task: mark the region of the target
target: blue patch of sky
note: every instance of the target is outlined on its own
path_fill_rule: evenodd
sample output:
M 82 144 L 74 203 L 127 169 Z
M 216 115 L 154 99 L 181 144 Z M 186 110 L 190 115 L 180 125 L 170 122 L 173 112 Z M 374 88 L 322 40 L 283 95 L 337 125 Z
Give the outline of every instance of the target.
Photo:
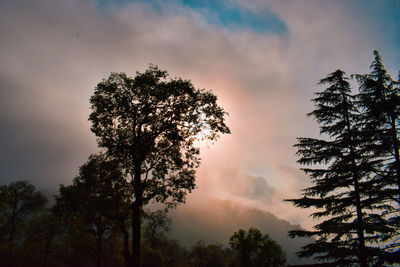
M 396 76 L 392 78 L 400 79 L 397 75 L 400 70 L 400 0 L 391 0 L 389 1 L 381 1 L 385 3 L 385 4 L 378 5 L 376 8 L 370 10 L 371 17 L 378 14 L 382 14 L 376 20 L 376 24 L 382 35 L 380 35 L 384 38 L 383 43 L 386 44 L 382 47 L 384 48 L 386 47 L 394 53 L 394 54 L 389 55 L 385 53 L 387 51 L 380 51 L 386 66 L 386 61 L 392 68 L 392 73 L 396 73 Z
M 379 38 L 381 38 L 382 50 L 379 51 L 383 57 L 384 62 L 387 68 L 388 67 L 387 63 L 394 68 L 393 71 L 398 72 L 400 67 L 400 0 L 380 0 L 382 1 L 371 0 L 367 1 L 363 0 L 354 1 L 350 7 L 352 12 L 362 12 L 372 26 L 371 31 L 378 31 Z M 395 53 L 393 54 L 387 54 L 387 50 Z M 378 47 L 374 47 L 373 49 L 381 49 Z M 371 58 L 373 57 L 371 50 Z
M 232 1 L 226 0 L 146 0 L 99 0 L 99 7 L 108 7 L 114 5 L 122 6 L 129 3 L 139 2 L 150 6 L 156 12 L 162 14 L 163 10 L 162 5 L 172 4 L 170 3 L 194 10 L 203 16 L 203 17 L 208 23 L 231 30 L 249 30 L 261 33 L 281 34 L 286 32 L 287 30 L 285 23 L 277 16 L 267 10 L 264 10 L 255 12 L 249 9 L 240 6 Z

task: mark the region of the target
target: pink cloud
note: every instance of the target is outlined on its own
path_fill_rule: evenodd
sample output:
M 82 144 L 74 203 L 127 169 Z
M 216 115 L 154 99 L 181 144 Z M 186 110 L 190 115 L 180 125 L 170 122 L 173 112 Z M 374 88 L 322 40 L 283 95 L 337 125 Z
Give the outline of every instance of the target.
M 215 197 L 270 211 L 282 218 L 310 227 L 313 223 L 307 216 L 308 211 L 302 211 L 282 202 L 283 198 L 297 197 L 308 181 L 298 169 L 293 147 L 297 136 L 317 135 L 317 125 L 304 116 L 312 109 L 310 101 L 318 80 L 338 67 L 350 72 L 362 72 L 367 70 L 372 49 L 379 45 L 376 35 L 368 31 L 368 24 L 335 2 L 319 1 L 243 1 L 243 5 L 262 13 L 264 7 L 275 13 L 289 28 L 283 35 L 263 34 L 250 31 L 230 31 L 210 24 L 196 11 L 166 2 L 162 14 L 154 12 L 148 5 L 135 3 L 122 7 L 99 10 L 93 1 L 59 1 L 41 0 L 33 4 L 26 0 L 5 5 L 8 11 L 0 20 L 0 32 L 4 37 L 0 51 L 3 65 L 0 69 L 1 87 L 13 89 L 3 92 L 1 114 L 9 120 L 21 123 L 28 121 L 45 122 L 46 126 L 35 134 L 39 144 L 46 144 L 50 132 L 51 138 L 68 152 L 69 164 L 54 167 L 48 176 L 41 178 L 38 173 L 32 180 L 53 179 L 54 184 L 69 183 L 86 157 L 96 149 L 87 119 L 89 112 L 89 98 L 96 83 L 113 71 L 124 71 L 131 75 L 146 69 L 150 62 L 168 70 L 172 77 L 178 76 L 192 80 L 195 86 L 213 90 L 218 95 L 219 103 L 230 113 L 228 120 L 233 135 L 223 137 L 215 144 L 202 149 L 202 165 L 198 172 L 198 189 L 188 200 L 201 205 L 201 198 Z M 247 197 L 238 188 L 250 187 L 248 176 L 262 177 L 275 194 L 273 199 L 267 203 Z M 77 147 L 73 152 L 66 148 Z M 46 165 L 44 160 L 38 164 Z

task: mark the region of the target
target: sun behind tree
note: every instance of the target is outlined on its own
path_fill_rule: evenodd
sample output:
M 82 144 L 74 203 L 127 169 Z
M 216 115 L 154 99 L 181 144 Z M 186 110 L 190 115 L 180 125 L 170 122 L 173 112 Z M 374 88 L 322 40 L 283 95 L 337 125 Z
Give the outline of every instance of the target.
M 132 200 L 130 204 L 132 219 L 132 250 L 131 255 L 126 257 L 129 266 L 141 266 L 140 250 L 142 207 L 152 201 L 160 202 L 172 206 L 185 201 L 186 194 L 195 188 L 195 171 L 200 162 L 199 149 L 195 143 L 200 133 L 204 139 L 215 140 L 222 134 L 231 132 L 225 123 L 226 112 L 216 104 L 217 97 L 209 91 L 195 88 L 190 81 L 178 78 L 169 79 L 166 71 L 161 70 L 156 66 L 150 65 L 149 69 L 142 73 L 137 72 L 136 78 L 130 78 L 124 73 L 112 73 L 108 79 L 104 80 L 98 84 L 90 101 L 92 109 L 89 119 L 92 123 L 91 129 L 97 137 L 97 144 L 106 150 L 107 155 L 121 163 L 125 175 L 131 186 Z

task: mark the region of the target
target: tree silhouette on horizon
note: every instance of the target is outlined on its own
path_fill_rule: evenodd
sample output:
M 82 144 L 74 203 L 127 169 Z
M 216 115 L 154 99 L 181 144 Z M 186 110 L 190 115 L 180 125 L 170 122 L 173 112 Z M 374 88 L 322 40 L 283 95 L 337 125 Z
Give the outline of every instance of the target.
M 298 163 L 304 166 L 302 170 L 311 178 L 313 186 L 303 189 L 302 198 L 286 200 L 301 208 L 313 207 L 317 209 L 311 216 L 324 220 L 317 224 L 312 231 L 294 230 L 289 232 L 291 237 L 313 237 L 316 241 L 305 246 L 297 254 L 301 257 L 313 257 L 328 264 L 339 265 L 352 265 L 357 264 L 364 267 L 374 264 L 380 266 L 385 263 L 399 263 L 399 253 L 395 248 L 399 246 L 399 178 L 400 172 L 398 127 L 399 123 L 399 84 L 388 75 L 378 52 L 374 51 L 375 59 L 371 66 L 371 74 L 355 75 L 360 85 L 358 94 L 353 93 L 345 73 L 339 69 L 320 81 L 320 85 L 327 85 L 326 89 L 317 93 L 313 100 L 315 109 L 307 116 L 312 116 L 319 124 L 320 138 L 298 138 L 297 151 L 299 158 Z
M 120 163 L 129 184 L 132 198 L 130 204 L 131 218 L 131 254 L 126 256 L 127 265 L 137 267 L 141 266 L 141 244 L 142 206 L 154 201 L 164 203 L 171 206 L 184 202 L 186 194 L 195 188 L 195 171 L 200 162 L 199 149 L 194 142 L 200 139 L 216 140 L 220 134 L 231 133 L 225 122 L 226 112 L 217 105 L 217 97 L 212 93 L 203 89 L 196 89 L 190 81 L 178 78 L 170 79 L 166 71 L 161 70 L 156 66 L 150 65 L 149 69 L 142 73 L 137 72 L 136 77 L 132 78 L 123 73 L 113 73 L 96 86 L 95 91 L 90 100 L 92 111 L 88 119 L 92 122 L 91 131 L 96 134 L 98 146 L 104 149 L 107 155 Z

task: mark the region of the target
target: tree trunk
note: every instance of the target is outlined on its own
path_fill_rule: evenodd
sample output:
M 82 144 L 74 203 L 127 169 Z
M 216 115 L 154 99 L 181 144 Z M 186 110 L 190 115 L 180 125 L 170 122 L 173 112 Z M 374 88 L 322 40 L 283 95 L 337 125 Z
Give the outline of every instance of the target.
M 359 254 L 360 266 L 363 267 L 367 267 L 366 252 L 365 244 L 364 229 L 363 221 L 362 210 L 359 191 L 358 177 L 356 176 L 354 179 L 355 192 L 356 204 L 357 224 L 357 232 L 359 243 Z
M 141 173 L 140 164 L 138 164 L 134 172 L 134 178 L 133 185 L 134 183 L 135 200 L 131 207 L 132 211 L 132 219 L 131 223 L 132 235 L 132 267 L 142 267 L 141 256 L 141 215 L 142 217 L 141 211 L 143 203 L 143 191 L 141 177 Z
M 11 258 L 13 252 L 13 248 L 14 236 L 16 232 L 16 228 L 17 222 L 16 223 L 17 217 L 17 211 L 18 203 L 17 192 L 15 188 L 14 191 L 14 198 L 13 205 L 12 216 L 9 221 L 9 223 L 11 226 L 8 238 L 8 253 Z
M 97 242 L 96 259 L 96 265 L 94 266 L 99 267 L 103 266 L 102 265 L 102 260 L 101 262 L 102 256 L 102 240 L 103 242 L 102 234 L 98 234 L 100 235 L 97 238 Z
M 48 262 L 48 256 L 51 244 L 51 243 L 53 239 L 54 234 L 53 231 L 50 231 L 49 235 L 47 236 L 46 241 L 44 256 L 44 265 L 47 266 Z
M 140 244 L 141 238 L 141 216 L 140 212 L 141 208 L 135 201 L 135 203 L 132 208 L 132 214 L 133 216 L 131 225 L 132 229 L 132 251 L 133 267 L 141 267 L 141 248 Z
M 400 204 L 400 162 L 399 147 L 398 143 L 397 134 L 396 119 L 394 115 L 392 115 L 390 119 L 390 122 L 393 133 L 392 135 L 393 141 L 393 147 L 395 156 L 396 176 L 396 180 L 398 187 L 399 192 L 398 197 L 398 201 Z
M 131 258 L 129 244 L 129 234 L 127 230 L 125 228 L 125 218 L 119 218 L 120 225 L 120 230 L 123 235 L 123 242 L 124 246 L 123 251 L 122 253 L 125 261 L 125 266 L 127 267 L 132 266 L 131 262 Z
M 101 216 L 95 219 L 95 230 L 90 233 L 92 233 L 96 243 L 95 260 L 95 267 L 101 267 L 102 265 L 103 242 L 103 241 L 108 227 L 104 226 L 104 221 L 102 216 Z
M 357 166 L 356 162 L 354 158 L 355 153 L 354 152 L 354 148 L 350 146 L 351 156 L 352 154 L 353 176 L 354 190 L 356 205 L 357 228 L 357 233 L 359 246 L 358 257 L 360 262 L 360 266 L 363 267 L 368 267 L 367 263 L 367 259 L 365 243 L 364 229 L 365 229 L 362 213 L 361 198 L 359 184 L 359 174 L 357 170 Z
M 14 223 L 12 223 L 8 238 L 8 252 L 9 256 L 12 256 L 13 252 L 13 248 L 14 238 L 15 232 L 16 232 Z
M 364 223 L 362 213 L 361 198 L 359 184 L 360 177 L 359 176 L 358 167 L 355 158 L 356 158 L 355 147 L 351 144 L 353 144 L 353 139 L 354 133 L 351 127 L 349 115 L 349 112 L 346 112 L 345 116 L 346 124 L 347 131 L 349 136 L 350 152 L 352 167 L 354 190 L 356 205 L 357 227 L 357 233 L 359 245 L 358 257 L 360 262 L 360 267 L 368 267 L 367 262 L 365 244 L 364 227 Z M 343 93 L 343 99 L 346 99 L 346 97 Z

